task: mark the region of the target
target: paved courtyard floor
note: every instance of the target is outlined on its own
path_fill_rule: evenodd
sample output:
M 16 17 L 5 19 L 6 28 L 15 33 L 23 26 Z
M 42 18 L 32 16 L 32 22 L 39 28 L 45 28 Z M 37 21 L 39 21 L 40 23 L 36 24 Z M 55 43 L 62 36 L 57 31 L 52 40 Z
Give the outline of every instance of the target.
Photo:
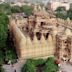
M 63 62 L 62 61 L 61 66 L 60 68 L 61 72 L 72 72 L 72 65 L 68 64 L 70 63 Z
M 15 72 L 16 69 L 16 72 L 21 72 L 21 69 L 25 62 L 25 60 L 19 60 L 19 61 L 12 66 L 13 65 L 3 65 L 3 67 L 5 70 L 5 72 Z

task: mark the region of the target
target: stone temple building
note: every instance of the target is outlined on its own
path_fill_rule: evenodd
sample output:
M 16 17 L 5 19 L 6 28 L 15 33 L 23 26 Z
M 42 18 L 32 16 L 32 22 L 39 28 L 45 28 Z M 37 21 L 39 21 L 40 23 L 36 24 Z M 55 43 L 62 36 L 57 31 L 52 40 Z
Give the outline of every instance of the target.
M 39 58 L 43 57 L 42 58 L 54 56 L 57 58 L 61 59 L 63 58 L 70 59 L 71 61 L 72 57 L 72 23 L 69 19 L 65 20 L 60 19 L 55 17 L 53 14 L 48 13 L 43 9 L 45 8 L 40 8 L 39 6 L 39 8 L 35 6 L 35 9 L 33 15 L 32 15 L 27 18 L 23 16 L 26 16 L 19 13 L 17 16 L 16 14 L 11 16 L 10 21 L 10 32 L 14 42 L 14 44 L 16 48 L 18 56 L 18 58 L 24 59 L 35 58 Z

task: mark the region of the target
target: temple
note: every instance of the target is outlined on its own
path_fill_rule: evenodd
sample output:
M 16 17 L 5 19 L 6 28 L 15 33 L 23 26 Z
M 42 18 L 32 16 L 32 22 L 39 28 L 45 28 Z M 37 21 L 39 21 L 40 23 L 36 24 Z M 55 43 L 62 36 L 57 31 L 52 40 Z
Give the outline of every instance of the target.
M 72 23 L 69 19 L 65 20 L 60 19 L 55 17 L 55 15 L 51 13 L 46 12 L 44 8 L 45 7 L 35 6 L 33 14 L 31 16 L 27 17 L 22 13 L 16 14 L 18 15 L 14 14 L 16 15 L 13 14 L 10 19 L 10 23 L 9 28 L 10 26 L 10 32 L 14 42 L 14 44 L 16 48 L 18 56 L 18 58 L 24 59 L 35 58 L 42 58 L 40 57 L 44 58 L 54 56 L 57 58 L 61 59 L 64 58 L 72 60 Z

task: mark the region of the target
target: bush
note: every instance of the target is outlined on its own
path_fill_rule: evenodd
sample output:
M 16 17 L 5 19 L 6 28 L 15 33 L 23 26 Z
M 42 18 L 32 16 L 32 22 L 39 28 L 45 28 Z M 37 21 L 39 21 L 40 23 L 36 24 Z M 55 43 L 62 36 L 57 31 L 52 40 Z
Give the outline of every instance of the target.
M 9 20 L 7 15 L 3 13 L 0 13 L 0 48 L 3 48 L 1 49 L 6 48 L 6 42 L 8 29 Z
M 5 72 L 3 68 L 2 67 L 1 65 L 0 67 L 0 72 Z
M 45 61 L 42 59 L 36 59 L 38 60 L 32 59 L 31 59 L 27 60 L 27 61 L 24 65 L 22 69 L 22 72 L 36 72 L 37 68 L 37 66 L 43 64 Z
M 59 12 L 55 13 L 56 17 L 59 18 L 66 20 L 68 18 L 67 15 Z
M 57 18 L 60 18 L 66 20 L 68 18 L 66 9 L 64 8 L 66 7 L 59 7 L 55 10 L 55 14 Z
M 34 60 L 30 59 L 28 60 L 27 61 L 25 64 L 22 69 L 22 72 L 36 72 L 36 68 L 34 62 Z
M 35 66 L 41 65 L 45 63 L 45 60 L 41 59 L 38 59 L 34 61 Z
M 0 51 L 0 65 L 4 63 L 4 55 L 2 51 Z
M 12 60 L 16 58 L 16 57 L 12 50 L 7 50 L 6 53 L 6 59 L 8 60 Z
M 21 7 L 22 12 L 23 12 L 28 16 L 30 16 L 32 14 L 33 10 L 34 9 L 30 6 L 25 5 Z
M 11 8 L 11 13 L 20 13 L 21 12 L 21 8 L 18 6 L 14 6 L 12 7 Z
M 58 71 L 58 67 L 55 63 L 55 62 L 54 58 L 48 58 L 44 67 L 43 72 L 57 72 Z
M 40 69 L 44 70 L 40 72 L 57 72 L 58 70 L 58 65 L 55 64 L 55 61 L 53 57 L 51 57 L 46 60 L 46 61 L 42 59 L 36 59 L 38 60 L 32 59 L 27 60 L 27 61 L 24 65 L 22 69 L 22 72 L 36 72 L 37 70 L 40 71 L 39 69 Z M 41 65 L 42 65 L 42 67 L 38 66 Z M 43 64 L 44 64 L 44 65 L 43 66 Z M 38 68 L 39 67 L 41 68 Z
M 0 3 L 0 12 L 10 15 L 8 14 L 11 14 L 11 9 L 10 5 L 6 3 L 2 3 L 1 5 Z

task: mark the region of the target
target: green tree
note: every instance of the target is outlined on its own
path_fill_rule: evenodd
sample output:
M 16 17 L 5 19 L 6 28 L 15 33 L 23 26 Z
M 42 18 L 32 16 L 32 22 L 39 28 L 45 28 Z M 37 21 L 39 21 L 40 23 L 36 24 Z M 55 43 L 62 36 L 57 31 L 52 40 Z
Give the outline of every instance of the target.
M 58 65 L 55 64 L 55 61 L 53 57 L 48 58 L 47 60 L 39 59 L 28 59 L 24 65 L 22 69 L 22 72 L 34 72 L 39 71 L 44 72 L 57 72 L 58 70 Z M 42 67 L 41 68 L 41 66 L 42 66 Z M 44 71 L 42 71 L 42 70 L 43 70 Z
M 4 57 L 5 57 L 3 52 L 0 50 L 0 65 L 4 63 Z
M 8 29 L 9 20 L 6 14 L 0 13 L 0 48 L 2 48 L 2 49 L 6 47 L 6 42 Z
M 2 67 L 1 65 L 0 67 L 0 72 L 5 72 L 3 68 Z
M 0 64 L 2 64 L 4 62 L 5 56 L 4 54 L 6 53 L 4 52 L 6 47 L 6 42 L 8 29 L 8 25 L 9 21 L 7 15 L 3 13 L 0 13 Z
M 66 8 L 61 6 L 62 7 L 58 7 L 55 11 L 59 12 L 58 11 L 60 12 L 61 11 L 66 11 Z
M 36 72 L 36 68 L 34 62 L 34 60 L 30 59 L 28 60 L 27 61 L 24 65 L 22 69 L 22 72 Z
M 72 21 L 72 9 L 70 9 L 67 11 L 67 15 Z
M 16 57 L 15 53 L 11 50 L 7 50 L 6 53 L 6 58 L 7 60 L 11 60 L 11 61 L 15 59 L 16 59 Z
M 33 7 L 25 5 L 21 7 L 22 12 L 24 12 L 27 16 L 31 15 L 33 11 Z
M 66 19 L 67 19 L 67 12 L 65 8 L 66 7 L 59 7 L 55 10 L 55 14 L 57 18 Z
M 48 58 L 44 67 L 43 72 L 57 72 L 58 70 L 58 66 L 56 65 L 54 61 L 55 61 L 54 58 Z
M 7 60 L 11 60 L 13 61 L 18 58 L 17 57 L 16 50 L 15 49 L 13 40 L 10 35 L 10 34 L 9 30 L 8 33 L 6 34 L 8 34 L 6 42 L 7 47 L 6 50 L 6 58 Z
M 41 65 L 45 63 L 45 60 L 41 59 L 38 59 L 34 60 L 35 67 L 36 66 Z
M 14 13 L 20 13 L 21 12 L 21 8 L 18 6 L 15 6 L 11 7 L 11 12 Z
M 59 18 L 66 20 L 68 17 L 67 15 L 59 12 L 55 13 L 56 17 Z
M 0 3 L 0 12 L 3 13 L 7 14 L 11 14 L 11 9 L 10 5 L 6 3 L 2 3 L 1 5 Z
M 28 59 L 26 63 L 24 65 L 22 69 L 22 72 L 36 72 L 37 68 L 37 66 L 42 64 L 45 63 L 45 60 L 41 59 Z

